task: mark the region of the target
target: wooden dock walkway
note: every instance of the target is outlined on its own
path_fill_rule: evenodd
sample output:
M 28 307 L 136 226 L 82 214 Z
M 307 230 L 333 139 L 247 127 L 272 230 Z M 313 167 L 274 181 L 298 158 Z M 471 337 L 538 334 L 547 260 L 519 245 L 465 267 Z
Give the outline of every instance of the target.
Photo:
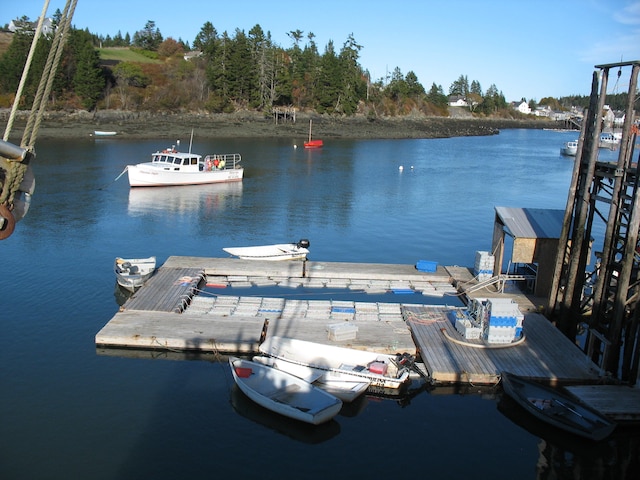
M 391 288 L 426 289 L 471 274 L 458 267 L 437 267 L 436 272 L 420 272 L 412 265 L 336 263 L 320 262 L 271 262 L 226 258 L 170 257 L 154 276 L 123 305 L 121 309 L 96 335 L 96 345 L 103 347 L 241 353 L 256 353 L 265 321 L 268 320 L 268 335 L 289 336 L 315 342 L 332 343 L 383 353 L 420 352 L 426 369 L 436 383 L 463 382 L 486 384 L 495 383 L 503 369 L 529 377 L 567 383 L 590 383 L 598 379 L 594 367 L 579 350 L 542 316 L 528 314 L 525 321 L 526 342 L 517 347 L 482 349 L 465 347 L 450 341 L 442 332 L 443 327 L 452 336 L 459 335 L 446 315 L 453 307 L 396 303 L 378 303 L 326 300 L 287 300 L 280 298 L 240 297 L 229 295 L 206 296 L 197 288 L 205 282 L 239 284 L 243 286 L 264 285 L 266 280 L 277 284 L 348 288 L 355 285 L 360 289 L 378 291 Z M 356 339 L 343 342 L 329 340 L 327 332 L 329 324 L 349 321 L 359 327 Z M 526 302 L 522 311 L 536 310 L 536 305 Z

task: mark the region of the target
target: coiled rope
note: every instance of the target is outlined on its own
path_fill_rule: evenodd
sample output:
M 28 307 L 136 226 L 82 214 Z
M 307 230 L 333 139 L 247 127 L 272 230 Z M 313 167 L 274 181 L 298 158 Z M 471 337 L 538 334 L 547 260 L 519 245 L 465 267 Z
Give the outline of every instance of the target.
M 35 181 L 30 171 L 30 160 L 35 157 L 35 143 L 40 125 L 45 112 L 46 105 L 60 60 L 76 5 L 78 0 L 67 0 L 54 36 L 51 49 L 48 56 L 22 139 L 20 147 L 24 153 L 8 158 L 0 156 L 0 240 L 7 238 L 13 233 L 16 221 L 21 219 L 26 213 L 31 196 L 35 187 Z M 39 19 L 27 59 L 5 131 L 3 138 L 2 152 L 14 151 L 17 147 L 7 142 L 10 135 L 37 43 L 41 35 L 43 22 L 48 8 L 49 0 L 45 0 L 42 13 Z M 22 206 L 19 211 L 14 212 L 16 196 L 25 197 L 21 202 Z

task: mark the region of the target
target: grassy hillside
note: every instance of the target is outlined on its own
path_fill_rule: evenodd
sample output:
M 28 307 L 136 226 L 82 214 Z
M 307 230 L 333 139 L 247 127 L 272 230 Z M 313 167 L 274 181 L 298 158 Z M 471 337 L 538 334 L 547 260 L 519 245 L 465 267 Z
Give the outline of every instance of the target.
M 124 47 L 122 48 L 99 48 L 98 51 L 102 60 L 109 61 L 148 63 L 162 63 L 158 60 L 149 58 L 139 53 L 129 49 L 129 48 Z
M 4 54 L 7 50 L 13 38 L 13 34 L 9 32 L 5 32 L 3 31 L 1 32 L 0 33 L 0 56 Z

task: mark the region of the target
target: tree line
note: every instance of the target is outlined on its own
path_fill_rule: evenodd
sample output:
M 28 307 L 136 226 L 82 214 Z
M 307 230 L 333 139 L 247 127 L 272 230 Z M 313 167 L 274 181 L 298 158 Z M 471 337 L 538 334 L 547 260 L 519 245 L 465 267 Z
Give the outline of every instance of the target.
M 287 33 L 293 44 L 286 49 L 273 41 L 270 33 L 256 25 L 247 32 L 237 29 L 231 34 L 217 31 L 211 22 L 205 22 L 191 46 L 180 39 L 164 38 L 152 20 L 133 35 L 100 36 L 85 30 L 71 28 L 52 90 L 49 106 L 53 109 L 113 109 L 184 112 L 205 110 L 214 113 L 229 113 L 243 108 L 269 113 L 275 108 L 284 106 L 321 113 L 347 115 L 363 113 L 371 117 L 402 115 L 417 112 L 428 115 L 447 115 L 449 95 L 459 95 L 466 98 L 470 109 L 477 115 L 515 116 L 501 91 L 493 84 L 484 93 L 479 82 L 462 75 L 451 84 L 447 94 L 435 82 L 427 92 L 412 70 L 405 75 L 397 66 L 389 78 L 372 80 L 369 73 L 359 62 L 360 46 L 351 33 L 339 48 L 330 40 L 321 53 L 313 33 L 296 30 Z M 8 49 L 0 59 L 0 106 L 9 106 L 16 91 L 33 36 L 28 17 L 22 17 Z M 23 94 L 24 109 L 31 105 L 52 41 L 49 36 L 42 36 L 38 43 Z M 148 58 L 148 62 L 124 61 L 112 63 L 101 60 L 99 49 L 109 47 L 128 48 Z M 54 27 L 60 17 L 59 9 L 53 16 Z M 186 52 L 199 52 L 186 60 Z

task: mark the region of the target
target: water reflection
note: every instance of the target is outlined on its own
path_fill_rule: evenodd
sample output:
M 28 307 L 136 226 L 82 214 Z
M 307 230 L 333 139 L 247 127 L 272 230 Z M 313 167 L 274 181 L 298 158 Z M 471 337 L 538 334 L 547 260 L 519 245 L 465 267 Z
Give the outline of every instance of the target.
M 234 384 L 231 389 L 230 393 L 232 406 L 235 411 L 242 416 L 252 421 L 286 436 L 300 442 L 310 444 L 316 444 L 324 442 L 334 437 L 340 433 L 340 424 L 334 420 L 325 423 L 320 425 L 311 425 L 282 416 L 271 411 L 257 404 L 251 400 Z
M 541 479 L 554 478 L 591 478 L 595 479 L 614 478 L 638 478 L 638 463 L 619 462 L 620 458 L 640 458 L 640 432 L 632 430 L 627 431 L 619 426 L 609 438 L 599 442 L 594 442 L 563 431 L 543 423 L 532 416 L 507 395 L 502 395 L 497 403 L 498 411 L 514 423 L 539 439 L 538 447 L 537 478 Z
M 209 185 L 162 187 L 150 187 L 130 188 L 129 195 L 128 213 L 132 215 L 152 214 L 160 212 L 165 213 L 169 212 L 183 214 L 194 214 L 205 215 L 227 209 L 236 208 L 241 204 L 243 188 L 242 181 Z

